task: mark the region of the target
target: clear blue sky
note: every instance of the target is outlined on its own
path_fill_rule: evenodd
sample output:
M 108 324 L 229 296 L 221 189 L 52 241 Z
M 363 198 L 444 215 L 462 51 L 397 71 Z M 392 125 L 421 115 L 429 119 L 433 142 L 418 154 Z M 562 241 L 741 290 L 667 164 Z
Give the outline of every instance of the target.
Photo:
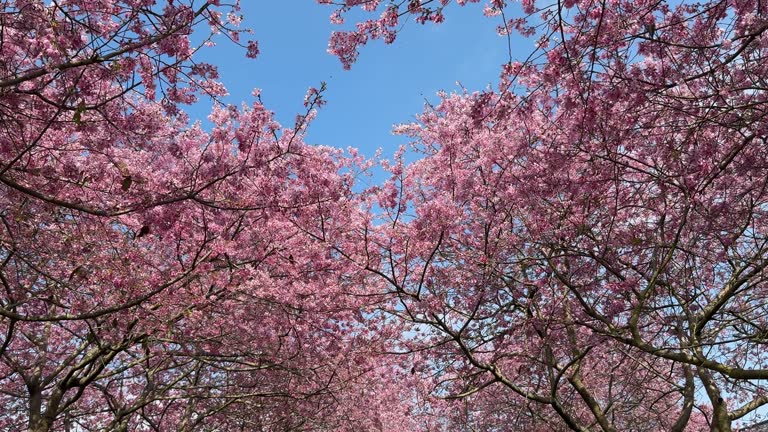
M 399 144 L 406 142 L 405 138 L 392 136 L 391 131 L 393 124 L 408 122 L 423 110 L 425 98 L 434 102 L 438 90 L 454 91 L 458 89 L 457 80 L 468 90 L 480 90 L 497 82 L 500 66 L 508 60 L 507 41 L 496 33 L 496 26 L 501 24 L 501 17 L 487 18 L 482 13 L 482 3 L 463 7 L 454 6 L 446 9 L 446 21 L 439 25 L 428 24 L 424 26 L 411 20 L 407 22 L 393 45 L 386 45 L 380 40 L 369 42 L 350 71 L 343 70 L 340 61 L 326 52 L 328 37 L 332 31 L 344 28 L 328 22 L 334 7 L 315 4 L 315 0 L 244 0 L 242 13 L 246 16 L 242 26 L 253 29 L 262 51 L 256 60 L 245 58 L 243 50 L 220 38 L 217 47 L 205 50 L 199 58 L 219 66 L 222 79 L 231 94 L 225 102 L 238 104 L 243 100 L 249 100 L 252 88 L 261 88 L 264 102 L 284 125 L 292 125 L 295 115 L 303 110 L 302 102 L 308 86 L 318 87 L 321 81 L 328 82 L 325 98 L 328 102 L 311 127 L 307 139 L 308 143 L 357 148 L 365 155 L 372 156 L 377 148 L 383 148 L 383 156 L 390 156 Z M 515 55 L 524 57 L 530 50 L 530 41 L 515 38 Z M 206 116 L 207 111 L 191 112 L 193 119 Z M 346 25 L 353 25 L 350 18 Z

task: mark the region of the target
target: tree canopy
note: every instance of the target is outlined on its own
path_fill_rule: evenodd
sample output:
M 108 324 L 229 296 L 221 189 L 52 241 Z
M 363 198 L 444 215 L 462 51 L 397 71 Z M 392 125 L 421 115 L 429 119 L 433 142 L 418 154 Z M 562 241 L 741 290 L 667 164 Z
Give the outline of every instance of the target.
M 352 151 L 305 143 L 305 134 L 323 101 L 324 86 L 310 88 L 293 125 L 280 125 L 255 91 L 238 107 L 216 102 L 226 92 L 215 66 L 197 61 L 196 51 L 216 34 L 226 34 L 249 58 L 259 55 L 259 45 L 239 26 L 238 5 L 216 1 L 78 0 L 5 0 L 0 18 L 0 408 L 0 431 L 429 430 L 433 431 L 729 431 L 761 420 L 768 400 L 768 129 L 766 121 L 768 18 L 760 0 L 664 1 L 522 0 L 522 15 L 515 15 L 506 0 L 487 0 L 483 10 L 504 39 L 515 32 L 536 41 L 534 51 L 500 66 L 498 88 L 444 93 L 413 122 L 394 129 L 412 141 L 391 160 L 365 158 Z M 359 48 L 375 38 L 392 44 L 405 21 L 435 26 L 479 0 L 321 0 L 341 30 L 330 35 L 329 52 L 353 68 Z M 211 100 L 210 128 L 189 119 L 188 106 Z M 377 164 L 389 174 L 381 183 L 363 188 L 357 180 Z

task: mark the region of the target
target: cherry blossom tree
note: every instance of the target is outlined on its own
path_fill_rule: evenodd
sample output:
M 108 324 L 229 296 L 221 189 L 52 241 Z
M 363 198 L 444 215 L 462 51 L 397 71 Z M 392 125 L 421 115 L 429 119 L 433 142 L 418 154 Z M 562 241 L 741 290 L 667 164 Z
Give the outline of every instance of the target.
M 388 165 L 393 177 L 370 192 L 371 207 L 383 210 L 362 231 L 359 247 L 346 255 L 382 284 L 380 291 L 397 300 L 388 313 L 412 326 L 401 341 L 402 353 L 418 353 L 423 360 L 415 370 L 433 379 L 432 396 L 457 401 L 452 421 L 479 430 L 502 430 L 512 422 L 528 430 L 698 430 L 729 431 L 742 420 L 758 416 L 766 398 L 766 224 L 768 163 L 766 125 L 768 19 L 761 1 L 654 2 L 522 1 L 522 16 L 515 15 L 505 0 L 487 1 L 484 13 L 501 20 L 500 32 L 535 37 L 536 51 L 525 60 L 504 65 L 498 90 L 440 95 L 439 104 L 428 106 L 416 123 L 396 129 L 413 139 L 413 150 L 424 158 L 407 166 L 401 156 Z M 454 6 L 477 1 L 340 2 L 333 19 L 342 24 L 345 13 L 358 6 L 381 16 L 333 35 L 329 49 L 349 68 L 359 47 L 372 38 L 393 42 L 404 16 L 439 24 Z
M 257 95 L 241 106 L 223 106 L 217 99 L 226 94 L 214 66 L 196 62 L 194 53 L 218 37 L 242 45 L 245 56 L 257 56 L 259 46 L 239 27 L 239 6 L 214 1 L 60 0 L 6 0 L 0 18 L 0 397 L 1 430 L 481 430 L 726 431 L 760 416 L 766 397 L 766 247 L 766 51 L 768 23 L 760 0 L 672 2 L 570 0 L 547 3 L 524 0 L 518 14 L 503 0 L 486 1 L 483 12 L 497 20 L 503 37 L 516 32 L 535 39 L 535 52 L 503 66 L 498 89 L 442 95 L 412 124 L 399 127 L 421 159 L 406 165 L 405 148 L 384 166 L 392 178 L 359 194 L 353 188 L 356 176 L 371 163 L 335 148 L 306 145 L 304 135 L 322 101 L 322 88 L 308 91 L 305 111 L 288 127 L 278 124 Z M 354 8 L 377 16 L 331 36 L 330 50 L 350 68 L 360 46 L 375 38 L 393 43 L 406 16 L 424 24 L 441 22 L 455 9 L 480 0 L 318 1 L 336 6 L 332 21 L 341 25 Z M 202 96 L 213 101 L 209 129 L 191 122 L 183 110 Z
M 350 187 L 363 162 L 332 148 L 306 145 L 302 137 L 322 101 L 321 90 L 309 90 L 306 109 L 291 128 L 280 126 L 254 93 L 253 102 L 240 107 L 220 105 L 216 99 L 226 93 L 213 66 L 196 62 L 192 54 L 218 34 L 242 45 L 246 56 L 258 54 L 256 42 L 240 40 L 238 5 L 220 6 L 218 1 L 150 1 L 8 0 L 0 16 L 0 258 L 0 430 L 359 430 L 410 428 L 408 377 L 398 379 L 398 363 L 379 361 L 385 338 L 367 329 L 364 298 L 344 294 L 358 289 L 346 262 L 338 259 L 331 247 L 338 232 L 362 218 Z M 204 96 L 214 100 L 210 131 L 189 122 L 182 108 Z M 199 28 L 212 28 L 212 34 L 201 38 Z

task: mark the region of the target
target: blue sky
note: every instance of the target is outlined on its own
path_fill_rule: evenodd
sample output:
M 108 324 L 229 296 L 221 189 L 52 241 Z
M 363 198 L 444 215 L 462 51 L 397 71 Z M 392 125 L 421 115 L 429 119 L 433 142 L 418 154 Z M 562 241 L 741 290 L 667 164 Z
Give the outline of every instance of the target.
M 242 13 L 245 17 L 242 26 L 253 29 L 262 51 L 256 60 L 245 58 L 244 50 L 219 37 L 217 47 L 203 50 L 199 59 L 218 65 L 222 79 L 231 94 L 225 102 L 238 104 L 244 100 L 249 100 L 252 89 L 261 87 L 264 104 L 276 113 L 278 120 L 290 126 L 296 114 L 303 110 L 302 102 L 308 86 L 319 87 L 321 81 L 327 82 L 326 105 L 311 126 L 307 139 L 309 143 L 343 147 L 357 147 L 364 155 L 371 156 L 381 147 L 385 156 L 389 156 L 407 139 L 391 135 L 392 125 L 413 120 L 415 115 L 423 110 L 425 98 L 434 102 L 438 90 L 454 91 L 458 89 L 457 80 L 468 90 L 481 90 L 497 81 L 500 66 L 508 60 L 507 41 L 496 33 L 496 26 L 501 24 L 501 17 L 487 18 L 482 13 L 482 3 L 462 7 L 454 6 L 446 9 L 446 21 L 439 25 L 422 25 L 412 21 L 406 22 L 394 45 L 386 45 L 381 41 L 373 41 L 363 48 L 357 63 L 348 71 L 343 70 L 340 61 L 326 52 L 328 37 L 332 31 L 344 28 L 328 22 L 334 7 L 315 4 L 315 0 L 286 0 L 280 1 L 244 0 Z M 530 41 L 514 39 L 516 54 L 524 57 L 530 50 Z M 207 108 L 203 111 L 192 110 L 193 120 L 207 115 Z M 352 25 L 351 18 L 346 25 Z

